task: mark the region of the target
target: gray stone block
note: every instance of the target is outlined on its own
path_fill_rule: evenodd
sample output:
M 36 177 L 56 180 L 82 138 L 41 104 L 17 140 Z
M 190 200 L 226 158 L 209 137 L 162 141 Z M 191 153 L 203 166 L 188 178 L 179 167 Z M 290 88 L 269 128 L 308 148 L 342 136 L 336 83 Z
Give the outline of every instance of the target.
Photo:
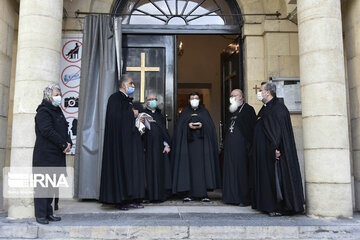
M 244 239 L 246 236 L 246 227 L 242 226 L 190 226 L 190 232 L 189 230 L 190 239 Z
M 308 238 L 309 239 L 360 239 L 360 225 L 356 225 L 354 226 L 300 226 L 299 229 L 299 237 L 302 239 Z
M 164 239 L 168 238 L 177 239 L 183 239 L 188 237 L 188 227 L 186 226 L 129 226 L 128 231 L 128 235 L 127 237 L 131 239 L 159 239 L 164 238 Z
M 298 227 L 296 226 L 247 226 L 246 229 L 246 239 L 298 239 L 299 235 Z
M 30 225 L 22 224 L 21 225 L 17 224 L 11 224 L 13 225 L 8 225 L 0 226 L 0 238 L 6 239 L 13 238 L 21 238 L 34 239 L 38 237 L 37 233 L 38 231 L 38 227 L 34 225 Z

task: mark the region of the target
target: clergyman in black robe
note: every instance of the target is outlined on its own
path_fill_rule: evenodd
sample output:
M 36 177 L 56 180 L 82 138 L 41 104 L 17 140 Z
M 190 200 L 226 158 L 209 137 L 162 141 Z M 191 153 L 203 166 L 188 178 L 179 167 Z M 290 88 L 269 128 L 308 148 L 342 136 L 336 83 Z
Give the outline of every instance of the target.
M 215 126 L 208 111 L 203 106 L 199 106 L 200 98 L 199 93 L 193 92 L 189 97 L 190 105 L 183 109 L 177 122 L 175 128 L 172 145 L 172 153 L 171 157 L 173 172 L 173 193 L 186 193 L 185 201 L 190 201 L 194 198 L 200 198 L 204 202 L 211 201 L 207 196 L 207 192 L 216 189 L 220 187 L 220 175 L 218 155 L 218 146 Z
M 258 114 L 255 130 L 253 147 L 254 175 L 254 195 L 252 207 L 259 210 L 270 214 L 270 216 L 275 216 L 302 213 L 304 210 L 304 200 L 302 182 L 293 131 L 289 112 L 285 105 L 276 98 L 276 85 L 271 82 L 266 83 L 262 83 L 258 97 L 264 104 Z
M 140 208 L 144 206 L 135 203 L 144 198 L 145 188 L 144 151 L 140 133 L 135 126 L 135 118 L 138 113 L 133 107 L 132 102 L 132 98 L 128 96 L 133 93 L 135 89 L 133 80 L 125 74 L 120 78 L 120 91 L 113 94 L 109 97 L 107 107 L 105 127 L 102 168 L 101 173 L 100 196 L 99 201 L 105 203 L 118 205 L 119 209 L 124 210 L 131 208 Z
M 145 152 L 145 161 L 146 183 L 146 199 L 152 202 L 159 202 L 164 201 L 171 195 L 171 172 L 170 159 L 168 155 L 170 151 L 170 137 L 167 129 L 166 128 L 165 120 L 158 106 L 158 100 L 156 94 L 149 94 L 146 99 L 146 104 L 145 109 L 143 112 L 151 116 L 153 121 L 149 121 L 150 129 L 146 129 L 144 136 L 143 136 Z
M 223 175 L 222 200 L 224 203 L 231 204 L 239 204 L 242 206 L 247 206 L 251 203 L 249 184 L 249 163 L 251 155 L 250 153 L 253 140 L 253 133 L 256 120 L 256 114 L 254 108 L 243 101 L 243 92 L 239 89 L 234 89 L 231 93 L 229 110 L 232 114 L 231 118 L 226 127 L 226 133 L 224 141 L 224 152 Z

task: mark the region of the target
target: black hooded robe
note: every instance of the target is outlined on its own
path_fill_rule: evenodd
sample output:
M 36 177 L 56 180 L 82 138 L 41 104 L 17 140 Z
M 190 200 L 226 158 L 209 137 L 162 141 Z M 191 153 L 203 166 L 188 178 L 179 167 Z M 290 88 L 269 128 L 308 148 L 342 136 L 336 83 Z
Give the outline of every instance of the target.
M 144 198 L 145 190 L 144 151 L 140 133 L 135 126 L 135 119 L 133 111 L 132 98 L 128 97 L 123 92 L 116 92 L 109 97 L 107 108 L 106 116 L 104 140 L 103 151 L 103 155 L 99 201 L 104 203 L 115 204 L 122 204 L 126 201 L 131 201 Z
M 252 207 L 261 211 L 269 213 L 274 212 L 278 212 L 284 214 L 289 214 L 302 213 L 304 210 L 304 200 L 302 182 L 291 121 L 289 112 L 285 105 L 276 98 L 274 98 L 263 106 L 259 113 L 255 128 L 254 142 L 253 146 L 254 176 L 254 196 L 252 202 Z M 280 160 L 275 160 L 275 149 L 280 151 L 281 155 Z M 279 163 L 279 171 L 277 175 L 275 173 L 275 162 Z M 276 179 L 279 183 L 279 188 L 276 187 Z M 279 190 L 282 196 L 282 198 L 279 198 Z
M 256 114 L 254 108 L 246 103 L 244 103 L 244 107 L 240 106 L 232 115 L 232 117 L 226 127 L 227 131 L 225 136 L 224 145 L 223 181 L 222 200 L 224 203 L 231 204 L 250 204 L 249 173 L 249 163 L 251 154 L 250 153 L 253 140 L 253 133 L 256 120 Z M 234 123 L 233 129 L 230 128 L 232 120 Z
M 150 201 L 165 201 L 169 196 L 171 192 L 171 170 L 170 161 L 169 157 L 167 153 L 163 153 L 164 147 L 164 141 L 170 144 L 170 138 L 167 128 L 166 130 L 165 120 L 158 108 L 153 113 L 150 109 L 146 109 L 142 111 L 152 116 L 155 122 L 150 122 L 151 130 L 147 129 L 143 137 L 144 141 L 145 155 L 146 183 L 146 187 L 147 199 Z
M 202 198 L 207 196 L 207 191 L 210 191 L 220 187 L 220 176 L 216 130 L 210 115 L 204 107 L 200 106 L 195 110 L 190 106 L 187 106 L 182 112 L 176 124 L 174 134 L 172 146 L 172 155 L 171 155 L 173 174 L 173 193 L 186 193 L 189 197 Z M 191 130 L 188 125 L 191 122 L 202 122 L 202 129 Z

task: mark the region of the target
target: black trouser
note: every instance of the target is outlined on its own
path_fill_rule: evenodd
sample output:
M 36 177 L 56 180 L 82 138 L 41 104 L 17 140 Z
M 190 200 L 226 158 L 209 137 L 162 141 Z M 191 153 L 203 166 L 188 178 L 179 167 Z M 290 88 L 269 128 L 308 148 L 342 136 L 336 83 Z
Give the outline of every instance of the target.
M 52 202 L 54 198 L 55 194 L 56 188 L 50 187 L 52 186 L 44 187 L 39 186 L 34 188 L 34 199 L 35 217 L 37 218 L 41 218 L 46 217 L 50 215 L 53 215 L 53 211 Z
M 58 205 L 59 201 L 59 188 L 54 188 L 55 196 L 54 206 Z
M 51 203 L 52 205 L 53 198 L 34 198 L 35 216 L 37 218 L 43 218 L 53 214 L 53 209 Z

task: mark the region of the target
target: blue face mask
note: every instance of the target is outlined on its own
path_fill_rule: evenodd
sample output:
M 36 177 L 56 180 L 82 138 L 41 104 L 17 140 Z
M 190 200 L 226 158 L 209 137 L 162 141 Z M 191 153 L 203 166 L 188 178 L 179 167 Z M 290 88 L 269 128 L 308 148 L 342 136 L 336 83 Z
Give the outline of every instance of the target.
M 156 109 L 158 105 L 157 100 L 150 100 L 149 103 L 149 107 L 153 109 Z
M 126 90 L 126 92 L 129 96 L 130 95 L 133 93 L 134 93 L 135 89 L 136 88 L 130 87 L 129 86 Z

